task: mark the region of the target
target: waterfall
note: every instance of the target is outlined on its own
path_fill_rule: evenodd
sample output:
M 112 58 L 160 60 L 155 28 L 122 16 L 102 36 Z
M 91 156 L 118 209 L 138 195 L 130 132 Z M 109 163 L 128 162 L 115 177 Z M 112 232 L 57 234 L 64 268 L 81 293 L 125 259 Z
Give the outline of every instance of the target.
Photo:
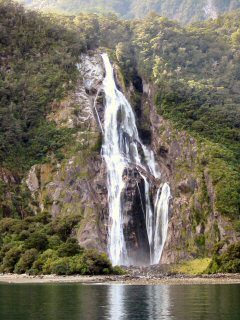
M 147 178 L 143 172 L 148 173 L 158 180 L 161 176 L 152 150 L 143 145 L 139 137 L 134 114 L 130 104 L 122 93 L 117 89 L 114 78 L 114 72 L 107 54 L 102 54 L 106 75 L 103 82 L 103 87 L 106 101 L 104 119 L 104 140 L 102 150 L 103 157 L 106 163 L 107 169 L 107 178 L 109 209 L 108 252 L 113 265 L 127 265 L 130 263 L 123 231 L 124 221 L 122 210 L 124 203 L 121 203 L 121 195 L 125 187 L 125 183 L 123 180 L 124 169 L 134 166 L 138 169 L 140 175 L 144 181 L 145 197 L 145 212 L 146 226 L 150 250 L 150 260 L 148 264 L 159 263 L 163 249 L 167 234 L 168 220 L 168 205 L 170 197 L 170 187 L 165 183 L 162 188 L 159 188 L 155 202 L 155 206 L 152 210 L 150 198 L 150 186 Z
M 203 9 L 205 13 L 205 14 L 208 18 L 215 19 L 218 17 L 218 11 L 216 7 L 213 2 L 213 0 L 207 0 L 207 4 L 206 5 Z
M 165 183 L 162 188 L 162 192 L 160 194 L 160 189 L 158 190 L 157 199 L 155 204 L 156 216 L 156 226 L 154 238 L 154 245 L 153 258 L 152 263 L 155 264 L 159 263 L 159 262 L 161 258 L 165 242 L 167 237 L 168 221 L 168 210 L 170 195 L 170 189 L 169 185 Z

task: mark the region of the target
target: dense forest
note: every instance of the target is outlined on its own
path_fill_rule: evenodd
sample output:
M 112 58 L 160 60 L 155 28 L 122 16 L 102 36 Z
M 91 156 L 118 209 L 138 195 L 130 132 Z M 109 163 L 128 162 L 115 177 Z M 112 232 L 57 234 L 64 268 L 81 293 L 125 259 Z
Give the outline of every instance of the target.
M 86 252 L 69 238 L 82 218 L 77 216 L 68 220 L 60 218 L 53 223 L 48 214 L 34 217 L 28 202 L 30 194 L 21 187 L 21 180 L 26 172 L 35 164 L 49 161 L 53 156 L 60 160 L 64 158 L 63 147 L 70 143 L 74 129 L 60 128 L 46 118 L 54 103 L 63 99 L 65 95 L 73 90 L 76 84 L 78 73 L 76 64 L 81 53 L 98 48 L 104 48 L 110 53 L 111 57 L 121 68 L 127 86 L 136 73 L 154 86 L 155 102 L 158 112 L 171 122 L 179 130 L 186 130 L 195 138 L 202 147 L 201 166 L 208 166 L 216 191 L 216 205 L 219 212 L 232 220 L 239 233 L 240 185 L 239 166 L 240 130 L 240 12 L 236 11 L 207 22 L 201 22 L 185 27 L 153 13 L 143 20 L 120 20 L 114 15 L 81 14 L 74 16 L 57 16 L 53 14 L 45 15 L 31 11 L 27 11 L 21 6 L 10 1 L 0 0 L 0 49 L 1 53 L 0 70 L 0 213 L 2 219 L 0 223 L 0 259 L 3 271 L 46 273 L 108 273 L 113 271 L 107 258 L 94 252 Z M 114 1 L 113 10 L 125 16 L 125 11 L 118 1 Z M 77 1 L 72 1 L 73 8 L 66 10 L 72 13 L 78 11 L 74 5 Z M 55 1 L 60 5 L 64 7 L 64 1 Z M 81 263 L 77 264 L 77 256 L 81 256 Z M 237 6 L 239 1 L 231 1 Z
M 211 167 L 219 189 L 219 199 L 218 203 L 220 211 L 234 215 L 239 213 L 239 176 L 238 172 L 239 156 L 239 125 L 240 114 L 239 104 L 240 100 L 239 63 L 239 12 L 217 20 L 185 29 L 181 29 L 174 24 L 157 16 L 146 19 L 144 24 L 136 25 L 134 42 L 137 46 L 140 73 L 152 79 L 158 88 L 155 101 L 161 114 L 175 122 L 179 127 L 190 131 L 204 141 L 205 146 L 209 145 L 209 151 L 214 159 Z M 228 28 L 230 20 L 232 28 Z
M 52 1 L 46 0 L 18 0 L 33 9 L 39 9 L 44 11 L 48 11 L 69 14 L 78 14 L 82 12 L 103 13 L 111 12 L 116 14 L 125 18 L 142 18 L 151 12 L 155 12 L 165 17 L 179 21 L 184 24 L 186 24 L 194 21 L 205 20 L 211 18 L 216 18 L 219 14 L 240 8 L 240 0 L 202 0 L 198 1 L 190 0 L 171 0 L 173 1 L 165 0 L 149 0 L 145 1 L 137 0 L 93 0 L 95 1 L 79 0 L 70 1 L 62 0 L 56 0 Z

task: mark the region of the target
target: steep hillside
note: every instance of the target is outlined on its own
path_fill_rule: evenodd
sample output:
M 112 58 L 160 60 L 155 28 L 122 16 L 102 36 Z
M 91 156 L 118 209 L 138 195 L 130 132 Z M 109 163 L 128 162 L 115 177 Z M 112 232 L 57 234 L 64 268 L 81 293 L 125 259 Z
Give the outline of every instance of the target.
M 107 252 L 108 212 L 108 195 L 106 185 L 106 167 L 101 155 L 103 117 L 105 104 L 102 82 L 105 74 L 100 53 L 107 51 L 114 65 L 116 82 L 131 102 L 136 118 L 140 137 L 145 144 L 151 147 L 162 172 L 161 183 L 169 182 L 172 193 L 169 220 L 169 231 L 162 262 L 170 263 L 188 259 L 207 257 L 220 254 L 231 244 L 239 241 L 239 212 L 240 202 L 239 152 L 240 56 L 239 11 L 212 21 L 199 23 L 185 28 L 155 14 L 141 21 L 118 20 L 115 16 L 106 17 L 89 14 L 68 17 L 51 15 L 47 17 L 33 12 L 25 12 L 23 8 L 8 1 L 0 1 L 1 31 L 1 86 L 0 115 L 2 124 L 0 134 L 0 186 L 1 190 L 0 207 L 1 220 L 0 225 L 0 259 L 3 271 L 30 272 L 88 273 L 113 271 L 106 257 L 91 251 L 83 254 L 82 247 Z M 132 197 L 128 197 L 127 208 L 130 224 L 127 236 L 133 247 L 136 232 L 134 224 L 140 201 L 135 178 L 126 175 L 125 180 Z M 81 264 L 75 256 L 81 255 Z M 87 269 L 92 262 L 93 269 Z M 98 261 L 95 269 L 93 261 Z
M 32 9 L 39 9 L 44 11 L 48 11 L 71 14 L 76 14 L 83 12 L 103 13 L 112 12 L 126 18 L 142 18 L 151 12 L 155 12 L 165 17 L 179 21 L 184 24 L 191 23 L 191 22 L 215 18 L 220 14 L 236 9 L 240 8 L 240 0 L 202 0 L 198 1 L 188 0 L 171 0 L 173 1 L 165 0 L 150 0 L 146 1 L 136 0 L 125 1 L 113 0 L 112 1 L 100 0 L 95 1 L 77 0 L 72 1 L 58 0 L 51 1 L 47 0 L 19 0 Z
M 89 122 L 83 125 L 83 120 L 86 115 L 87 101 L 76 92 L 76 88 L 79 78 L 77 63 L 81 54 L 86 51 L 89 45 L 90 36 L 82 31 L 80 36 L 57 23 L 54 17 L 45 17 L 33 12 L 25 12 L 23 8 L 8 1 L 0 1 L 0 25 L 1 33 L 0 46 L 1 50 L 0 79 L 0 117 L 1 121 L 0 138 L 0 272 L 14 272 L 19 273 L 30 272 L 34 274 L 43 273 L 69 274 L 76 273 L 87 274 L 117 272 L 112 269 L 111 264 L 106 255 L 93 251 L 88 251 L 80 247 L 76 239 L 77 230 L 82 219 L 82 210 L 73 204 L 74 210 L 67 209 L 59 215 L 51 216 L 47 207 L 54 204 L 46 192 L 40 200 L 33 192 L 50 183 L 51 173 L 59 169 L 60 163 L 68 161 L 68 157 L 74 154 L 86 159 L 93 153 L 96 147 L 98 134 L 88 135 Z M 59 110 L 59 117 L 54 116 L 54 122 L 51 116 L 54 110 Z M 37 172 L 33 180 L 30 176 Z M 64 25 L 69 21 L 64 20 Z M 41 180 L 39 185 L 39 176 Z

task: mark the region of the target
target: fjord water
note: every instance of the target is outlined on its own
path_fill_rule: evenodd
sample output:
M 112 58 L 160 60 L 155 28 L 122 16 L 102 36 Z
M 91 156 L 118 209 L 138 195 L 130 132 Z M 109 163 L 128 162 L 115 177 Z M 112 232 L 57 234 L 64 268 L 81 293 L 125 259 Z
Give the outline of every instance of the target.
M 147 286 L 109 285 L 54 284 L 21 284 L 16 285 L 8 284 L 0 284 L 0 320 L 99 320 L 103 319 L 112 320 L 194 320 L 239 320 L 240 316 L 240 285 L 169 285 Z
M 140 140 L 133 110 L 124 95 L 117 88 L 115 82 L 113 69 L 107 54 L 102 54 L 106 74 L 103 85 L 106 101 L 104 117 L 104 141 L 102 149 L 102 153 L 106 163 L 107 169 L 108 179 L 107 183 L 108 189 L 109 215 L 108 246 L 109 257 L 114 265 L 125 265 L 134 264 L 129 258 L 124 237 L 123 227 L 124 221 L 122 210 L 124 203 L 122 203 L 121 196 L 125 186 L 123 175 L 125 170 L 132 167 L 142 169 L 142 171 L 147 172 L 155 178 L 159 180 L 161 175 L 155 161 L 153 151 L 147 148 Z M 145 194 L 140 196 L 146 197 L 142 203 L 146 203 L 144 210 L 146 222 L 146 229 L 148 237 L 150 252 L 150 259 L 149 264 L 155 264 L 159 263 L 163 249 L 167 234 L 168 218 L 168 207 L 170 196 L 170 186 L 166 183 L 159 189 L 156 197 L 154 209 L 152 208 L 150 198 L 150 186 L 147 178 L 139 171 L 144 183 Z

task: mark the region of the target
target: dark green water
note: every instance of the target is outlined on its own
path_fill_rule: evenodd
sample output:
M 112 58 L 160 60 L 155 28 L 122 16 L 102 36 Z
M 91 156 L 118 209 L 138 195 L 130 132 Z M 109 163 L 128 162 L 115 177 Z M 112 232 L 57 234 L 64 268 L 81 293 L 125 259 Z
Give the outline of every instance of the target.
M 7 320 L 86 320 L 105 319 L 120 320 L 124 319 L 135 320 L 153 320 L 157 319 L 164 320 L 201 320 L 240 320 L 240 285 L 204 285 L 172 286 L 167 285 L 151 286 L 98 285 L 62 284 L 28 284 L 22 285 L 0 284 L 0 320 Z

